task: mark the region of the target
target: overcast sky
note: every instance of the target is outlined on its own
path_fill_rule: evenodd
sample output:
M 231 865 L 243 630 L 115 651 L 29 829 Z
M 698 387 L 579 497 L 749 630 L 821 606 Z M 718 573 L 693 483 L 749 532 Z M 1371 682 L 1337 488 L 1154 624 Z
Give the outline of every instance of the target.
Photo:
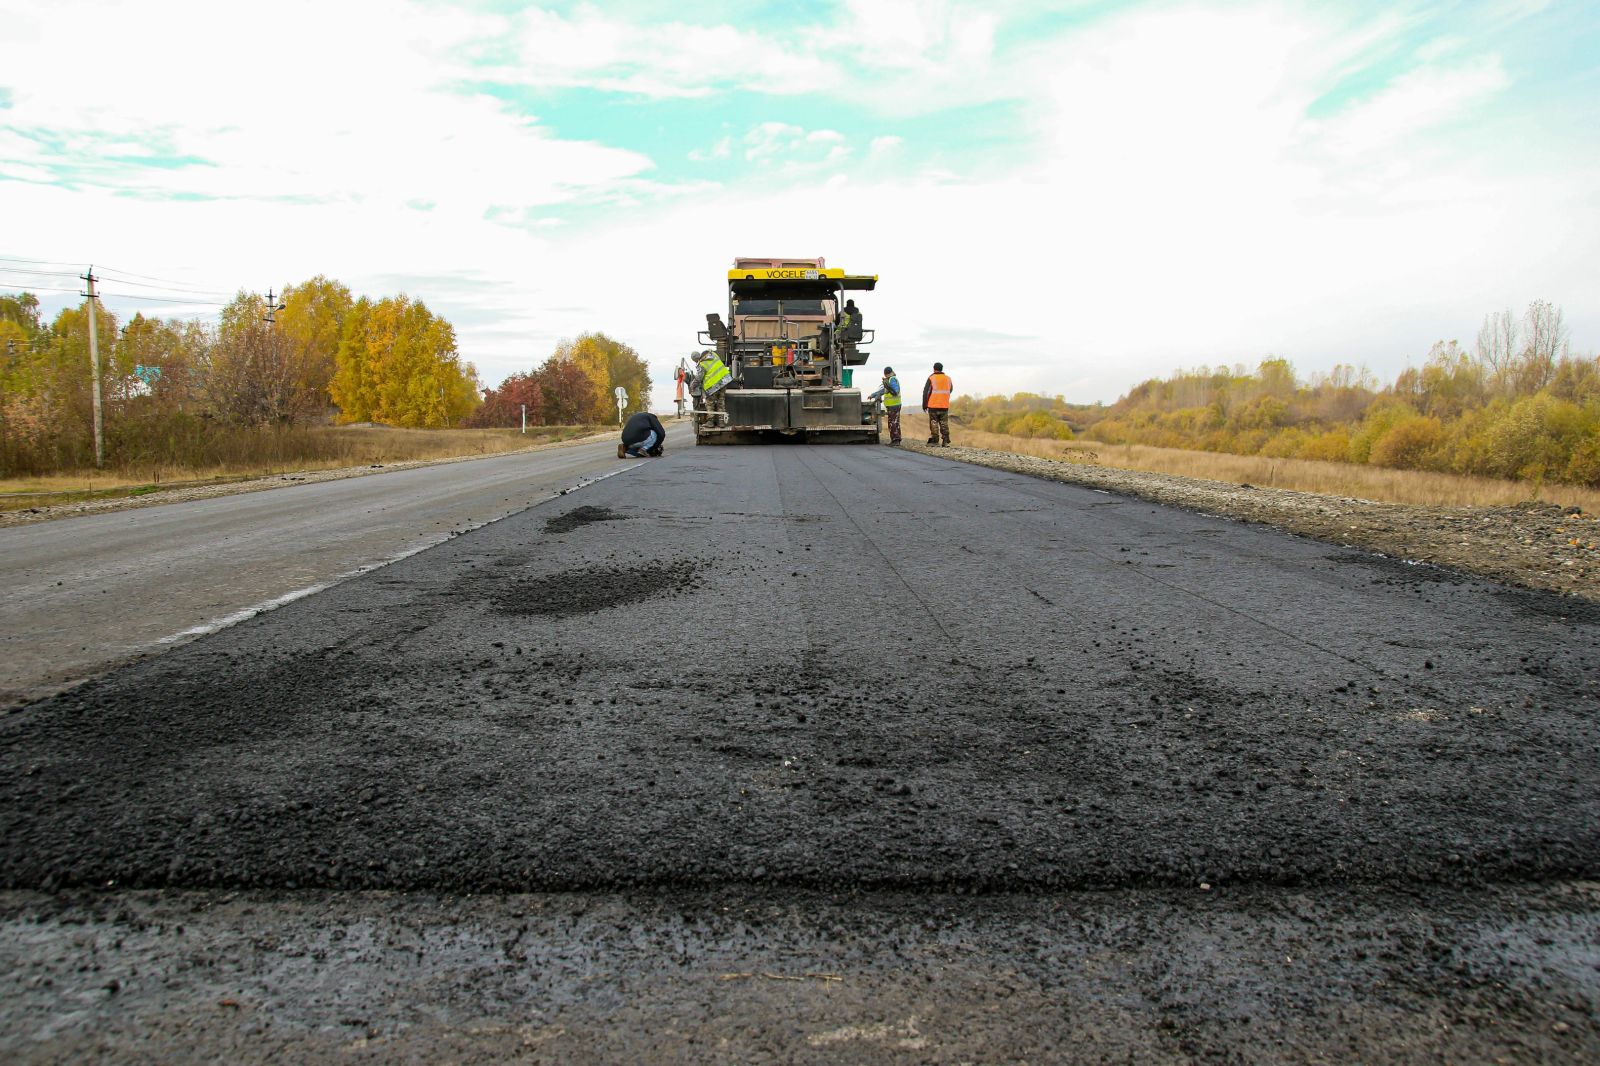
M 412 3 L 345 0 L 268 5 L 0 0 L 0 292 L 63 279 L 4 270 L 103 263 L 197 302 L 162 306 L 160 288 L 105 284 L 119 312 L 207 313 L 210 291 L 261 290 L 324 273 L 372 296 L 406 291 L 455 323 L 462 352 L 489 385 L 541 361 L 560 338 L 599 329 L 638 347 L 661 382 L 724 296 L 733 255 L 826 256 L 830 265 L 882 277 L 862 308 L 879 338 L 873 354 L 917 380 L 941 357 L 964 392 L 1058 391 L 1077 401 L 1112 400 L 1136 381 L 1180 367 L 1287 356 L 1304 374 L 1347 361 L 1388 376 L 1444 337 L 1470 343 L 1484 314 L 1544 297 L 1565 307 L 1575 351 L 1600 349 L 1600 12 L 1595 3 L 1054 3 L 869 0 L 853 3 Z M 52 311 L 75 296 L 41 291 Z

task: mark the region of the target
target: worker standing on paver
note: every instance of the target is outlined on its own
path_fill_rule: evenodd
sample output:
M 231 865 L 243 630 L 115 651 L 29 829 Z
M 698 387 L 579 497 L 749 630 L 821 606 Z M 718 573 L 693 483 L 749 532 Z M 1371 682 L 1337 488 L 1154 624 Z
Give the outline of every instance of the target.
M 646 456 L 659 457 L 664 453 L 665 428 L 655 414 L 645 411 L 630 416 L 623 428 L 617 450 L 619 459 L 629 456 L 641 458 Z
M 883 405 L 890 434 L 890 445 L 897 445 L 901 443 L 901 415 L 902 397 L 900 384 L 891 367 L 886 366 L 883 371 L 883 385 L 869 396 L 869 400 L 876 400 L 881 398 Z
M 700 383 L 707 411 L 724 411 L 722 392 L 731 381 L 731 373 L 728 367 L 717 355 L 715 351 L 704 350 L 698 363 L 700 374 Z
M 930 435 L 927 444 L 948 447 L 950 442 L 948 414 L 953 390 L 953 380 L 944 373 L 942 362 L 934 362 L 933 372 L 926 381 L 923 392 L 923 406 L 928 415 Z

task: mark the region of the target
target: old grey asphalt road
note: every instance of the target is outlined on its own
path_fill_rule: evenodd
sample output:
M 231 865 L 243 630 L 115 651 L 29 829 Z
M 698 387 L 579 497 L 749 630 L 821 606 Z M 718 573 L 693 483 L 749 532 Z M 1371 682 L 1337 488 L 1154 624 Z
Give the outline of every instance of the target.
M 525 1057 L 550 1061 L 1396 1061 L 1593 1060 L 1600 1052 L 1600 835 L 1599 616 L 1583 604 L 1058 483 L 873 448 L 694 448 L 539 506 L 10 715 L 0 725 L 0 952 L 10 977 L 0 1031 L 11 1057 L 50 1059 L 105 1048 L 131 1058 Z
M 612 444 L 593 443 L 371 475 L 362 477 L 0 529 L 0 706 L 82 679 L 114 663 L 324 585 L 352 572 L 378 565 L 524 507 L 550 493 L 620 468 Z M 673 428 L 674 444 L 689 442 L 687 429 Z

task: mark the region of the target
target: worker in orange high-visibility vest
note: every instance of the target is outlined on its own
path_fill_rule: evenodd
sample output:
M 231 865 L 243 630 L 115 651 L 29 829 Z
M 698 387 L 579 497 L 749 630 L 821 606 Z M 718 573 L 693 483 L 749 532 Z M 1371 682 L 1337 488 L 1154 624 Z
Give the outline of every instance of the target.
M 948 416 L 953 388 L 952 379 L 944 373 L 942 362 L 934 362 L 933 371 L 924 385 L 922 404 L 928 415 L 930 435 L 927 444 L 949 447 L 950 439 Z

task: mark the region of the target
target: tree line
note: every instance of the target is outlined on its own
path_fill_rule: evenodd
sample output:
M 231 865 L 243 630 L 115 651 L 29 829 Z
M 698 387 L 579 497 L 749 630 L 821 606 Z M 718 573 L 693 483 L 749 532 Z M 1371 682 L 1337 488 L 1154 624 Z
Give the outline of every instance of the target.
M 978 428 L 1030 436 L 1082 437 L 1109 444 L 1130 443 L 1274 457 L 1338 461 L 1479 476 L 1600 486 L 1600 358 L 1572 355 L 1562 309 L 1540 299 L 1519 316 L 1509 311 L 1487 315 L 1471 349 L 1454 340 L 1436 342 L 1420 366 L 1407 368 L 1385 387 L 1368 371 L 1344 364 L 1302 380 L 1287 359 L 1266 359 L 1251 371 L 1241 366 L 1194 369 L 1142 382 L 1112 405 L 1071 405 L 1061 398 L 1028 395 L 957 402 L 954 413 Z
M 511 427 L 520 425 L 524 411 L 529 425 L 566 425 L 611 422 L 618 416 L 613 390 L 620 386 L 628 392 L 623 414 L 649 409 L 650 381 L 646 362 L 631 346 L 595 331 L 561 342 L 554 351 L 536 370 L 511 374 L 497 388 L 485 390 L 483 403 L 468 420 L 467 425 L 486 427 Z
M 600 424 L 614 419 L 613 387 L 627 387 L 632 411 L 645 408 L 650 396 L 646 364 L 632 348 L 597 332 L 564 342 L 536 371 L 512 375 L 498 389 L 481 390 L 475 368 L 460 357 L 452 324 L 407 295 L 359 299 L 343 283 L 321 276 L 288 287 L 272 300 L 241 291 L 223 307 L 215 323 L 134 315 L 125 321 L 104 307 L 96 310 L 107 460 L 118 467 L 205 465 L 209 440 L 330 423 L 372 423 L 411 428 L 516 426 L 525 402 L 532 425 Z M 89 468 L 94 464 L 87 303 L 65 309 L 45 323 L 36 295 L 0 293 L 0 477 Z

